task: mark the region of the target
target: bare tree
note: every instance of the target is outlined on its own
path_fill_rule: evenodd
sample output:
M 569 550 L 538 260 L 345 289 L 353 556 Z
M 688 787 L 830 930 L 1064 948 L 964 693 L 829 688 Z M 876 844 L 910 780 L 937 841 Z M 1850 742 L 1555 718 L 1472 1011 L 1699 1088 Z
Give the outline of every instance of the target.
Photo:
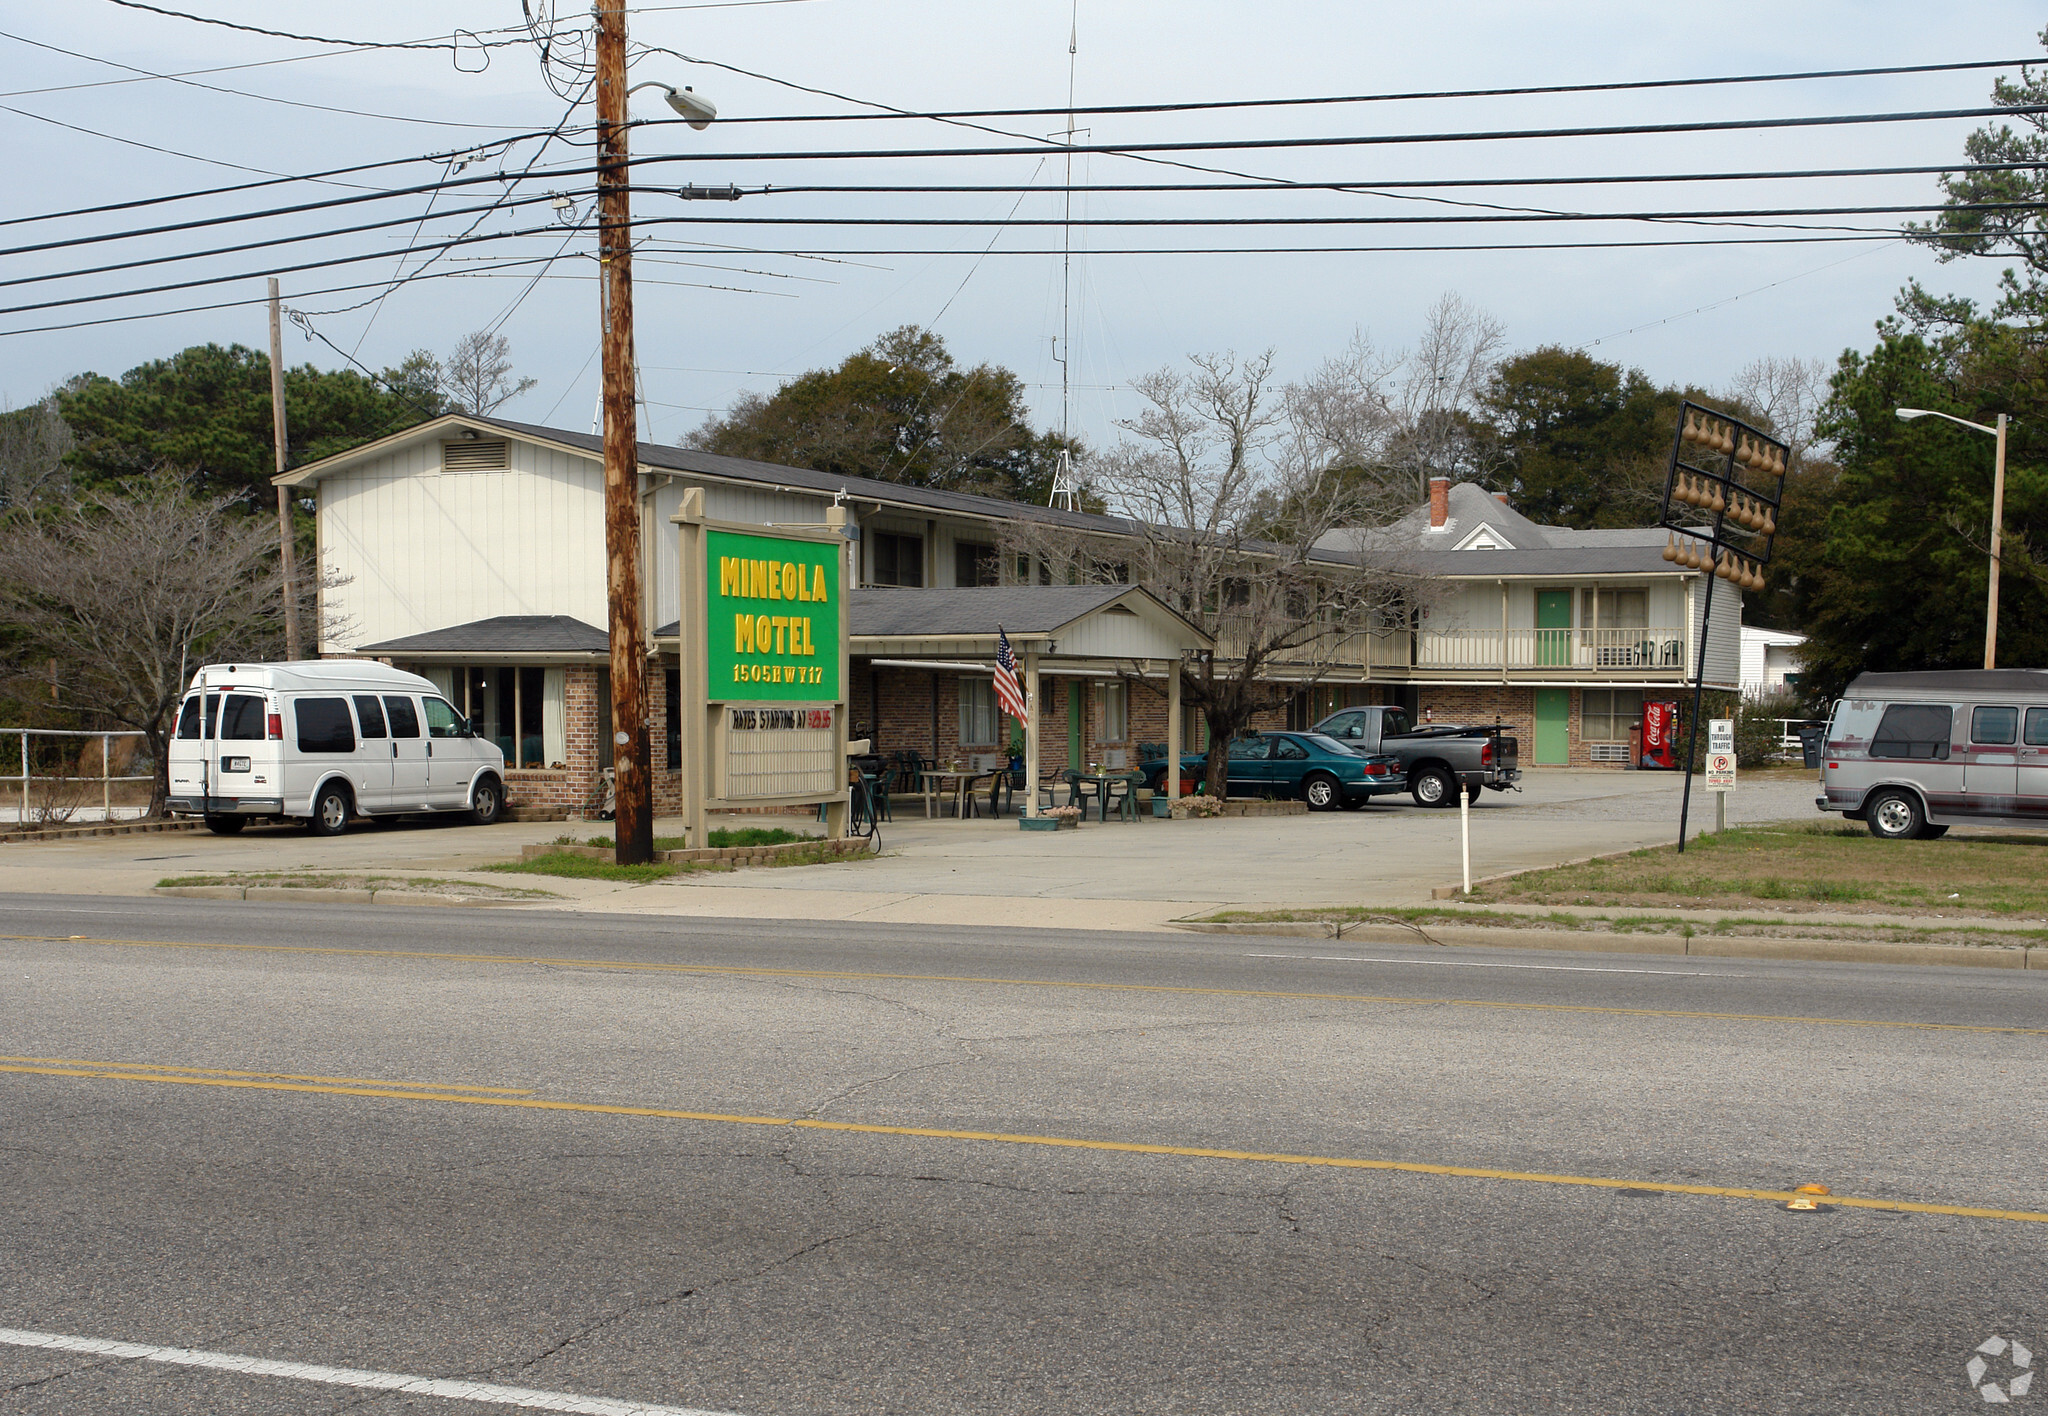
M 160 812 L 167 790 L 165 740 L 177 704 L 195 668 L 218 658 L 259 659 L 277 651 L 282 625 L 275 528 L 263 518 L 236 514 L 232 497 L 195 501 L 183 477 L 161 474 L 132 486 L 126 496 L 94 491 L 52 514 L 34 516 L 18 511 L 0 521 L 0 615 L 21 648 L 18 663 L 57 664 L 54 687 L 61 704 L 143 733 L 157 765 L 150 812 Z M 35 688 L 53 686 L 37 669 Z
M 1276 386 L 1270 352 L 1244 361 L 1232 355 L 1193 355 L 1186 370 L 1160 370 L 1132 382 L 1147 406 L 1121 425 L 1127 437 L 1089 467 L 1089 482 L 1128 525 L 1128 536 L 1087 535 L 1036 523 L 1019 523 L 1009 548 L 1052 561 L 1061 578 L 1128 580 L 1149 590 L 1218 640 L 1214 655 L 1181 666 L 1183 700 L 1202 712 L 1209 729 L 1208 790 L 1224 791 L 1228 743 L 1255 718 L 1319 679 L 1371 628 L 1386 623 L 1419 589 L 1391 551 L 1374 557 L 1357 548 L 1410 507 L 1405 478 L 1369 475 L 1392 416 L 1383 390 L 1384 368 L 1354 347 L 1299 384 Z
M 538 381 L 531 377 L 515 378 L 508 337 L 485 329 L 465 335 L 439 367 L 439 384 L 452 410 L 480 417 L 489 415 L 505 403 L 536 386 Z
M 0 512 L 65 497 L 71 479 L 64 459 L 74 446 L 72 431 L 59 414 L 54 394 L 28 408 L 0 412 Z
M 1769 356 L 1754 360 L 1734 377 L 1724 394 L 1736 406 L 1752 410 L 1768 420 L 1770 430 L 1788 442 L 1795 461 L 1803 461 L 1816 439 L 1815 428 L 1820 408 L 1829 395 L 1833 366 L 1825 359 Z
M 1498 364 L 1505 347 L 1505 329 L 1495 318 L 1448 291 L 1429 309 L 1421 339 L 1400 361 L 1396 407 L 1399 417 L 1397 434 L 1391 441 L 1388 461 L 1408 474 L 1418 497 L 1426 497 L 1429 479 L 1438 476 L 1480 481 L 1497 457 L 1475 403 Z

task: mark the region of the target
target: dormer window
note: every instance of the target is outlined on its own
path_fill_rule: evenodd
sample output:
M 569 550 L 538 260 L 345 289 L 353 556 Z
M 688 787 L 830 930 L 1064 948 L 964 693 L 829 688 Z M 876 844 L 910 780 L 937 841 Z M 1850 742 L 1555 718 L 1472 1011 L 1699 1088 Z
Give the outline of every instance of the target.
M 1460 551 L 1514 549 L 1513 544 L 1489 525 L 1481 524 L 1453 548 Z

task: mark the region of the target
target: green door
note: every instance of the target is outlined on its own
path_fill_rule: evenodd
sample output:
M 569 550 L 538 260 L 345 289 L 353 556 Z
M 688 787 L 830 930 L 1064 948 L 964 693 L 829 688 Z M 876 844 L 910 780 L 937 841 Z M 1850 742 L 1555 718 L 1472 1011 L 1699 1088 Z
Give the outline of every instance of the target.
M 1568 590 L 1543 590 L 1537 592 L 1536 602 L 1537 656 L 1536 661 L 1539 666 L 1564 667 L 1571 663 L 1570 642 L 1573 591 Z
M 1083 770 L 1087 766 L 1082 754 L 1083 720 L 1085 708 L 1084 698 L 1088 687 L 1087 680 L 1069 679 L 1067 683 L 1069 712 L 1068 717 L 1068 744 L 1067 765 L 1073 770 Z
M 1568 764 L 1569 752 L 1568 740 L 1569 690 L 1561 688 L 1539 688 L 1534 690 L 1535 730 L 1535 766 L 1563 766 Z

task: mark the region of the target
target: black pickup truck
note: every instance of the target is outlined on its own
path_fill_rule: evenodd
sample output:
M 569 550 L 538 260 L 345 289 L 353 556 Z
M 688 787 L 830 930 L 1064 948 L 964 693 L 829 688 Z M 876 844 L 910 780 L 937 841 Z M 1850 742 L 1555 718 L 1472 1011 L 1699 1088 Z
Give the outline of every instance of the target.
M 1498 728 L 1430 724 L 1415 728 L 1401 707 L 1381 705 L 1343 709 L 1316 724 L 1314 731 L 1334 738 L 1361 754 L 1388 754 L 1402 762 L 1413 799 L 1420 806 L 1444 807 L 1454 804 L 1459 783 L 1476 803 L 1484 786 L 1506 792 L 1519 780 L 1518 741 Z

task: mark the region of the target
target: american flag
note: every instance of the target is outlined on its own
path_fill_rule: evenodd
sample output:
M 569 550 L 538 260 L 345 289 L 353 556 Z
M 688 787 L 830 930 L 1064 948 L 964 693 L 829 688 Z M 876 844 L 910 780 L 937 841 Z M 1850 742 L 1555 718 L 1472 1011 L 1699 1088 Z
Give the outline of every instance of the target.
M 1015 657 L 1005 632 L 999 627 L 999 639 L 997 651 L 998 665 L 994 675 L 994 688 L 1001 711 L 1022 722 L 1028 722 L 1028 710 L 1017 673 Z

